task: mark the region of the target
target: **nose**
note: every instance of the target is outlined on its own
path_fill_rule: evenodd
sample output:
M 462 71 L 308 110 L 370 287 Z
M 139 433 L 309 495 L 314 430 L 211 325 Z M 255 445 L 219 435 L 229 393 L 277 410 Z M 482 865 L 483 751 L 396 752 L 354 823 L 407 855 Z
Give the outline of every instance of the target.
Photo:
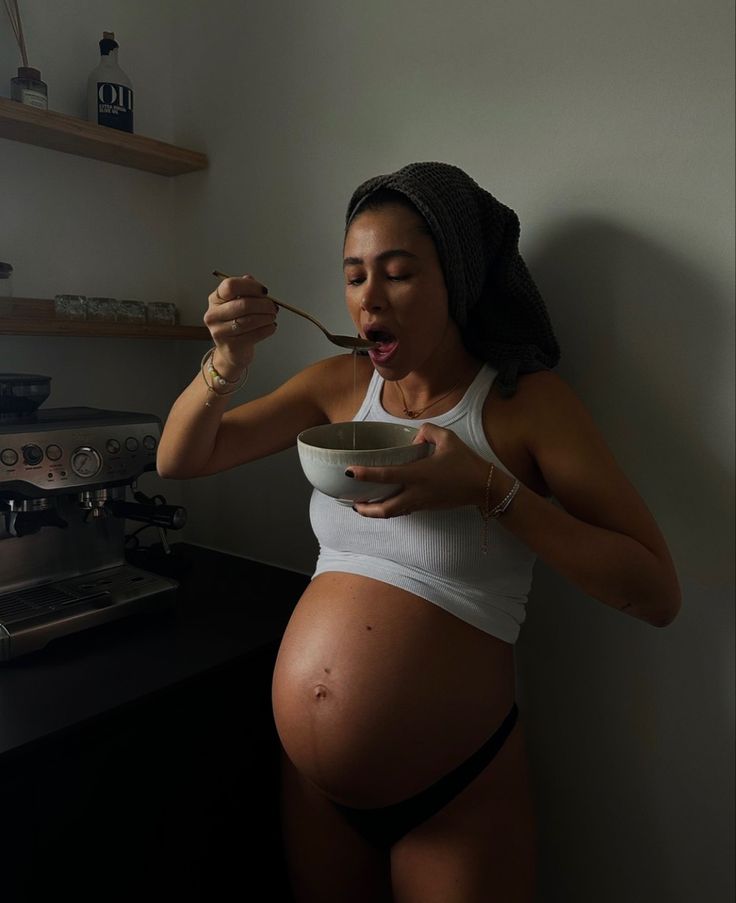
M 361 300 L 361 309 L 367 312 L 381 310 L 385 307 L 386 301 L 384 295 L 375 280 L 367 280 L 363 285 L 363 290 Z

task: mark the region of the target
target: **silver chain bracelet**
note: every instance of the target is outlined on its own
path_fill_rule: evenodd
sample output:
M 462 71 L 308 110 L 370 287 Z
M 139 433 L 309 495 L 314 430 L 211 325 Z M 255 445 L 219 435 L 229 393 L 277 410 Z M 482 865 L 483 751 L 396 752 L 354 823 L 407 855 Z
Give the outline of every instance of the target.
M 490 517 L 496 518 L 503 514 L 507 510 L 518 491 L 520 487 L 520 481 L 516 478 L 512 487 L 504 498 L 490 513 Z

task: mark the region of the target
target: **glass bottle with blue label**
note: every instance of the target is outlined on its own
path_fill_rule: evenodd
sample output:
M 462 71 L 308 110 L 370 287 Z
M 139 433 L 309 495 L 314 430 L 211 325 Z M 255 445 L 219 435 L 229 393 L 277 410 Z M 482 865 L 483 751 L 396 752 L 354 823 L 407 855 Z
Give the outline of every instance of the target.
M 88 119 L 97 124 L 133 133 L 133 90 L 131 81 L 119 66 L 117 57 L 119 44 L 114 40 L 114 32 L 103 32 L 103 39 L 99 42 L 101 57 L 100 63 L 90 75 L 88 82 Z

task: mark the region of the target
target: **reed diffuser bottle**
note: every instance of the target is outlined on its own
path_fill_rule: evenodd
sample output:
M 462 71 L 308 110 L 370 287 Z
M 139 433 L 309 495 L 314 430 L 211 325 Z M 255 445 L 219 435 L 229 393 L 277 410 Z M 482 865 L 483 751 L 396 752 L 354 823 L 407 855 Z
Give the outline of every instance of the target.
M 119 46 L 114 37 L 114 32 L 103 32 L 103 37 L 99 44 L 101 57 L 99 65 L 93 70 L 88 79 L 88 119 L 97 124 L 133 133 L 133 90 L 131 81 L 119 65 L 117 57 Z
M 48 103 L 47 84 L 41 80 L 40 70 L 31 67 L 18 67 L 17 76 L 11 79 L 11 99 L 39 109 L 48 109 Z
M 23 65 L 18 67 L 17 76 L 11 79 L 11 99 L 24 104 L 41 109 L 48 109 L 48 95 L 47 86 L 41 79 L 40 70 L 29 66 L 21 17 L 17 0 L 3 0 L 20 51 Z

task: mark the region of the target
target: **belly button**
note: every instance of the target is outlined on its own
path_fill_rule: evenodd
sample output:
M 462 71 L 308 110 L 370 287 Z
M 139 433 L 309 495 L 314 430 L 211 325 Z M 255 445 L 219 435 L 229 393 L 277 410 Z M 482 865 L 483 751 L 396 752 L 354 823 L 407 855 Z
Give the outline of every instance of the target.
M 327 697 L 327 687 L 319 683 L 314 690 L 314 694 L 315 698 L 319 699 Z

